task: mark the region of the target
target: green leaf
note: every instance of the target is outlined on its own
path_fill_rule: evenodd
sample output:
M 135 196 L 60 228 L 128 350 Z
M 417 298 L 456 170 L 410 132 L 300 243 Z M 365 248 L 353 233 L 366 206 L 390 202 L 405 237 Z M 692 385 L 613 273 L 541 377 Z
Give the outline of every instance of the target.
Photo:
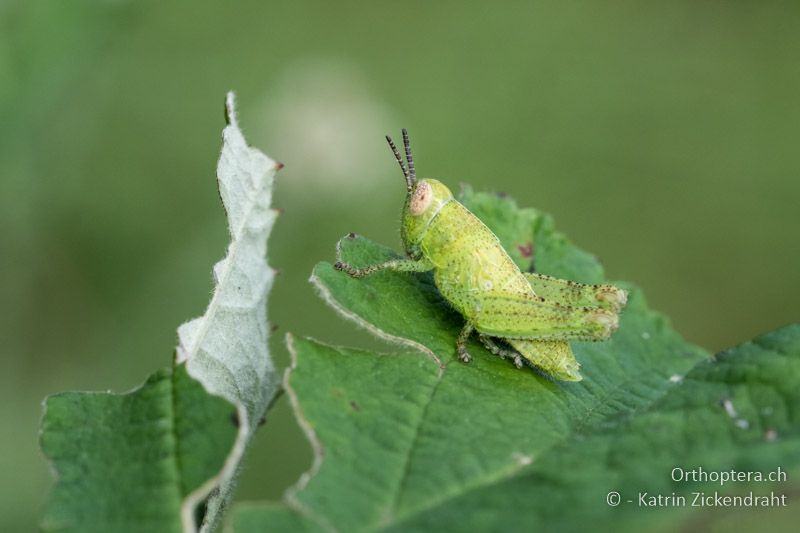
M 184 365 L 154 373 L 140 388 L 126 394 L 72 392 L 53 395 L 46 400 L 46 412 L 42 422 L 41 446 L 57 472 L 58 482 L 51 494 L 42 524 L 43 529 L 49 531 L 182 531 L 180 511 L 184 498 L 218 473 L 235 440 L 236 428 L 231 422 L 232 407 L 226 400 L 208 395 L 199 383 L 187 376 Z
M 205 314 L 178 327 L 179 342 L 173 368 L 155 373 L 139 388 L 127 394 L 95 393 L 64 393 L 47 398 L 42 424 L 41 447 L 52 463 L 58 479 L 45 512 L 43 529 L 60 531 L 195 531 L 197 516 L 203 517 L 202 531 L 213 530 L 231 497 L 241 458 L 279 385 L 267 347 L 266 300 L 274 275 L 266 260 L 266 242 L 277 213 L 270 207 L 272 183 L 278 164 L 247 144 L 237 124 L 232 92 L 226 102 L 228 125 L 223 132 L 223 146 L 217 170 L 219 190 L 227 214 L 231 238 L 226 257 L 214 267 L 214 292 Z
M 284 385 L 317 456 L 312 468 L 287 495 L 284 506 L 249 504 L 235 515 L 236 532 L 256 531 L 276 522 L 296 530 L 499 531 L 518 530 L 613 529 L 640 521 L 641 511 L 628 504 L 616 508 L 606 505 L 606 495 L 614 490 L 631 499 L 637 490 L 688 491 L 689 487 L 669 480 L 672 467 L 746 468 L 783 469 L 800 464 L 796 445 L 800 399 L 800 327 L 794 326 L 714 358 L 681 339 L 662 316 L 648 308 L 640 290 L 633 288 L 618 331 L 605 343 L 573 343 L 586 379 L 577 383 L 555 382 L 490 355 L 476 341 L 469 347 L 474 361 L 466 366 L 455 358 L 455 340 L 463 320 L 440 299 L 430 276 L 385 272 L 354 280 L 321 262 L 311 278 L 325 300 L 341 314 L 382 337 L 406 346 L 406 350 L 383 354 L 330 346 L 309 339 L 290 340 L 293 363 Z M 599 281 L 604 277 L 598 261 L 554 231 L 551 219 L 531 209 L 518 209 L 512 201 L 465 189 L 461 200 L 490 226 L 524 269 L 533 257 L 538 272 L 585 281 Z M 341 240 L 343 259 L 356 266 L 372 264 L 397 254 L 358 236 Z M 729 414 L 725 401 L 731 402 L 748 427 Z

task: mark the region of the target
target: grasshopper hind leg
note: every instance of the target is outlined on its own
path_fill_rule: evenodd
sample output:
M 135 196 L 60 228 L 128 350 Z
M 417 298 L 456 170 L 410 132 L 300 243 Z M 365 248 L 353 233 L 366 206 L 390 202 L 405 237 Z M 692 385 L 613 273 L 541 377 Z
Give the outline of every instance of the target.
M 550 341 L 540 341 L 509 339 L 500 339 L 514 347 L 512 350 L 501 347 L 489 336 L 481 334 L 479 338 L 487 349 L 492 353 L 504 359 L 512 359 L 517 368 L 522 368 L 525 362 L 539 373 L 549 377 L 569 381 L 578 381 L 582 379 L 579 372 L 580 364 L 575 360 L 568 342 Z
M 512 359 L 517 368 L 523 368 L 523 363 L 522 356 L 516 351 L 503 348 L 498 345 L 491 337 L 481 334 L 479 337 L 484 346 L 493 354 L 503 359 Z
M 572 281 L 560 279 L 545 275 L 525 272 L 525 276 L 534 292 L 539 296 L 564 304 L 575 307 L 585 306 L 611 310 L 616 313 L 620 312 L 627 302 L 628 294 L 625 290 L 606 284 L 584 284 Z

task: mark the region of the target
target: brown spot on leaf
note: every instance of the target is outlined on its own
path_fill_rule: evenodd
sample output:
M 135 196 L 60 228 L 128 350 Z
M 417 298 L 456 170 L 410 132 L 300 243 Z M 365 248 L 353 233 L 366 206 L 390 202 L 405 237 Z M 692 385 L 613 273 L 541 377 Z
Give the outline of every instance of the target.
M 533 243 L 530 241 L 523 245 L 517 245 L 517 247 L 522 256 L 526 258 L 532 257 L 533 253 Z
M 361 410 L 360 406 L 355 400 L 351 400 L 350 403 L 351 408 L 355 411 L 357 412 Z

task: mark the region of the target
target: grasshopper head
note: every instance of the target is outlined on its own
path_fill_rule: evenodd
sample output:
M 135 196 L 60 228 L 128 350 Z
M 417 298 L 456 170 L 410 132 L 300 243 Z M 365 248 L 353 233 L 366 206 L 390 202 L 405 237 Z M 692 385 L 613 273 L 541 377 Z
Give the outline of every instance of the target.
M 442 183 L 433 179 L 427 179 L 417 180 L 407 130 L 403 128 L 402 133 L 406 162 L 404 163 L 399 151 L 390 137 L 385 136 L 404 175 L 407 187 L 407 196 L 403 211 L 403 218 L 401 231 L 406 251 L 415 255 L 419 252 L 419 244 L 426 230 L 435 216 L 444 204 L 452 200 L 453 196 L 450 190 Z
M 414 188 L 408 193 L 403 211 L 402 230 L 403 240 L 407 250 L 416 250 L 422 238 L 434 217 L 438 214 L 442 206 L 454 199 L 451 191 L 442 183 L 434 179 L 423 179 L 416 182 Z

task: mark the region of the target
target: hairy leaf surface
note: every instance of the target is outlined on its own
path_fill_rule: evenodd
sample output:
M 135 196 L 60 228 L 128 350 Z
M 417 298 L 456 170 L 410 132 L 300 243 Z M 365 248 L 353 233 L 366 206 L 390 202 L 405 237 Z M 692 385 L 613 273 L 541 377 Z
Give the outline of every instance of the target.
M 139 388 L 127 394 L 73 392 L 48 397 L 40 436 L 43 451 L 51 461 L 58 479 L 45 511 L 43 529 L 53 531 L 196 531 L 198 515 L 203 517 L 203 531 L 215 528 L 230 497 L 239 463 L 257 425 L 279 385 L 267 347 L 266 298 L 274 275 L 266 260 L 266 243 L 276 215 L 270 205 L 273 178 L 278 165 L 258 150 L 248 147 L 237 124 L 231 93 L 226 103 L 229 124 L 223 132 L 223 147 L 217 170 L 220 195 L 227 213 L 231 238 L 226 257 L 214 267 L 214 294 L 204 315 L 180 326 L 174 367 L 155 373 Z

